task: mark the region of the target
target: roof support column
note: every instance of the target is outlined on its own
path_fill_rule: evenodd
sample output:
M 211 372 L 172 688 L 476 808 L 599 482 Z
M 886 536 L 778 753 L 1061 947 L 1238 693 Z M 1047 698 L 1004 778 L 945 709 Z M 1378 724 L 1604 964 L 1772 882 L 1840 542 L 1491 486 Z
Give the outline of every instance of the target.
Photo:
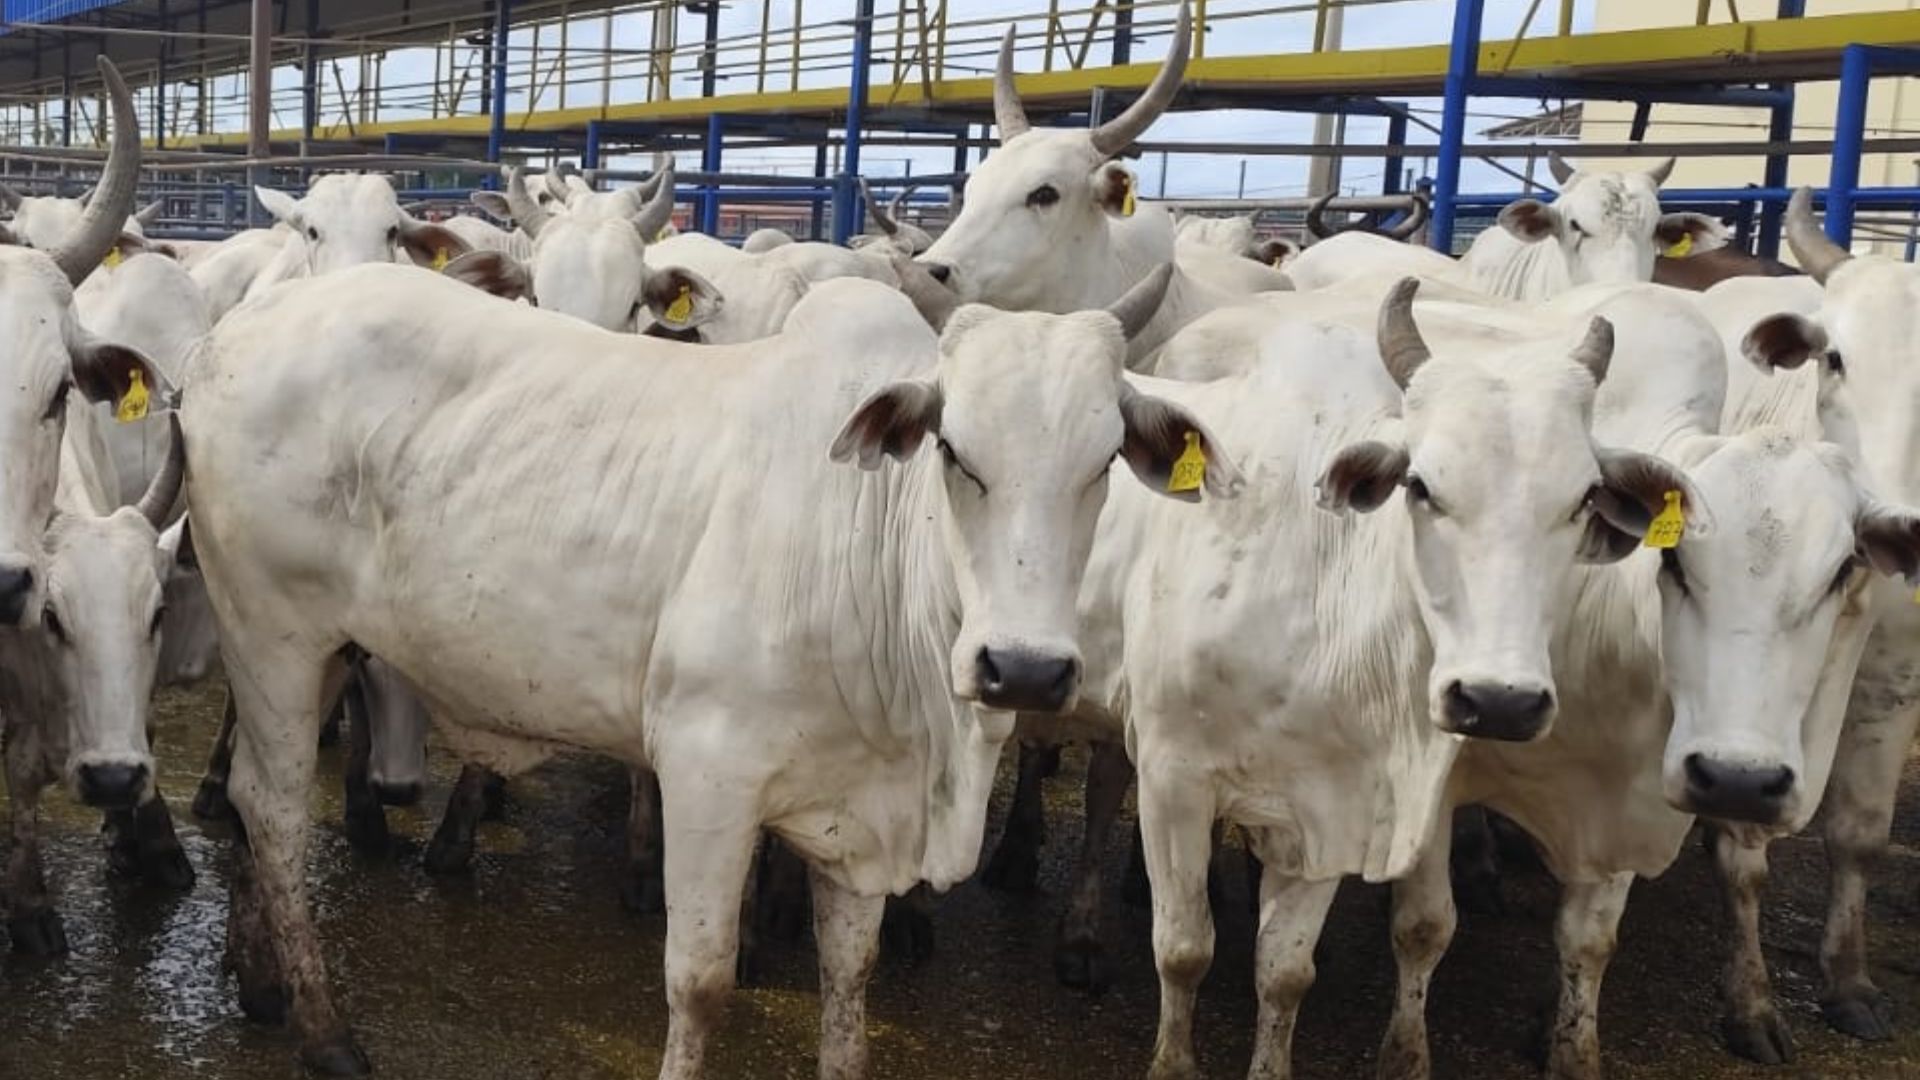
M 495 0 L 492 40 L 491 105 L 487 160 L 496 164 L 500 161 L 506 131 L 508 42 L 510 37 L 511 13 L 511 0 Z M 498 176 L 489 176 L 488 186 L 497 186 Z
M 854 233 L 862 214 L 856 180 L 860 172 L 860 152 L 865 109 L 868 97 L 874 10 L 874 0 L 858 0 L 855 18 L 855 31 L 849 95 L 845 126 L 845 144 L 840 175 L 836 180 L 835 209 L 832 225 L 832 239 L 835 244 L 845 245 Z
M 1451 254 L 1456 210 L 1455 202 L 1460 190 L 1460 176 L 1468 101 L 1476 78 L 1485 0 L 1457 0 L 1447 75 L 1443 87 L 1443 116 L 1436 166 L 1434 199 L 1429 234 L 1431 246 L 1444 254 Z
M 707 134 L 702 156 L 702 171 L 710 177 L 703 186 L 699 207 L 699 231 L 711 236 L 718 235 L 720 196 L 718 185 L 711 177 L 720 172 L 722 165 L 725 124 L 723 113 L 709 113 Z

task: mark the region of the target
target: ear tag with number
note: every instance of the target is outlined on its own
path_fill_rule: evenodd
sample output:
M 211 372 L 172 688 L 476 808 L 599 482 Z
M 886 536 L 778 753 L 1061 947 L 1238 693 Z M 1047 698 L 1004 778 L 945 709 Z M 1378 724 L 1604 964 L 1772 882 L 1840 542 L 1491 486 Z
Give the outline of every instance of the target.
M 129 370 L 130 385 L 117 404 L 115 415 L 118 422 L 126 423 L 144 419 L 148 415 L 149 393 L 144 381 L 142 371 L 138 366 Z
M 1666 248 L 1663 254 L 1670 258 L 1683 258 L 1691 253 L 1693 246 L 1693 238 L 1691 233 L 1686 233 Z
M 1680 491 L 1667 491 L 1664 496 L 1665 508 L 1654 517 L 1645 533 L 1644 544 L 1648 548 L 1669 549 L 1677 547 L 1685 531 L 1685 520 L 1680 500 Z
M 690 295 L 690 285 L 681 284 L 675 299 L 668 304 L 663 315 L 665 321 L 676 324 L 686 324 L 690 318 L 692 311 L 692 301 Z
M 1124 174 L 1123 182 L 1124 188 L 1120 213 L 1122 217 L 1130 217 L 1135 213 L 1136 205 L 1136 200 L 1133 177 L 1129 174 Z
M 1186 447 L 1172 466 L 1166 490 L 1170 493 L 1181 493 L 1199 490 L 1204 482 L 1207 459 L 1196 432 L 1188 431 L 1185 436 Z
M 450 260 L 448 251 L 445 247 L 436 249 L 431 264 L 431 269 L 437 272 L 444 270 Z

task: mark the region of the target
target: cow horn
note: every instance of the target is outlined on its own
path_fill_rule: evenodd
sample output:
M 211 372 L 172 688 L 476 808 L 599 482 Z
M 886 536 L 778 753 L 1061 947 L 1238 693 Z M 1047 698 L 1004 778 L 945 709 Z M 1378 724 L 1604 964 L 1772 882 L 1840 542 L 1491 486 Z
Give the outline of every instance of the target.
M 539 205 L 526 188 L 524 175 L 521 170 L 510 166 L 503 166 L 502 170 L 507 179 L 506 196 L 510 212 L 516 222 L 529 238 L 536 238 L 550 217 L 547 210 Z
M 1132 144 L 1172 103 L 1182 83 L 1191 45 L 1191 18 L 1188 4 L 1183 0 L 1179 9 L 1168 57 L 1145 92 L 1120 116 L 1094 129 L 1092 135 L 1093 148 L 1103 159 L 1115 156 Z
M 137 509 L 157 531 L 164 527 L 178 497 L 183 481 L 186 461 L 184 444 L 177 411 L 169 411 L 167 415 L 169 428 L 169 443 L 166 457 L 137 504 Z
M 132 216 L 144 226 L 149 226 L 158 222 L 162 215 L 165 204 L 165 199 L 157 199 L 137 212 Z
M 134 205 L 141 153 L 140 134 L 132 96 L 116 67 L 103 55 L 96 60 L 113 106 L 113 134 L 109 152 L 93 197 L 88 203 L 79 223 L 51 249 L 51 257 L 75 286 L 82 283 L 114 246 Z
M 1400 225 L 1386 231 L 1385 235 L 1392 239 L 1403 241 L 1413 237 L 1426 223 L 1430 210 L 1430 204 L 1424 196 L 1416 193 L 1412 197 L 1412 203 L 1405 218 Z
M 662 178 L 655 192 L 631 219 L 643 242 L 650 244 L 671 221 L 675 203 L 673 172 L 671 165 L 655 174 Z
M 11 210 L 17 209 L 25 198 L 18 190 L 4 183 L 0 183 L 0 208 Z
M 1670 156 L 1663 159 L 1645 171 L 1656 187 L 1663 185 L 1670 176 L 1677 160 Z
M 1811 188 L 1802 186 L 1793 193 L 1786 212 L 1785 231 L 1789 246 L 1801 268 L 1817 282 L 1824 285 L 1833 271 L 1852 257 L 1851 253 L 1830 239 L 1813 219 Z
M 636 186 L 642 202 L 652 199 L 659 189 L 663 178 L 669 177 L 672 172 L 674 161 L 670 154 L 656 152 L 653 157 L 650 175 Z
M 1408 277 L 1400 280 L 1384 300 L 1377 319 L 1377 341 L 1383 362 L 1393 380 L 1404 390 L 1415 372 L 1431 355 L 1429 347 L 1422 337 L 1413 316 L 1412 303 L 1420 284 L 1418 278 Z
M 570 190 L 558 166 L 542 173 L 542 182 L 549 194 L 562 203 L 567 203 Z
M 1326 239 L 1334 235 L 1336 231 L 1325 224 L 1323 215 L 1334 196 L 1331 191 L 1317 199 L 1308 209 L 1305 221 L 1308 232 L 1317 239 Z
M 1607 374 L 1614 345 L 1614 330 L 1610 320 L 1596 315 L 1590 322 L 1586 335 L 1571 355 L 1572 359 L 1586 367 L 1592 374 L 1596 384 L 1602 382 Z
M 1547 159 L 1548 167 L 1557 184 L 1564 185 L 1574 176 L 1577 171 L 1576 167 L 1564 159 L 1558 152 L 1549 151 Z
M 888 212 L 891 218 L 897 223 L 912 194 L 917 191 L 920 185 L 913 184 L 906 187 L 894 196 L 889 206 Z
M 866 178 L 860 177 L 858 183 L 863 202 L 871 219 L 882 234 L 891 237 L 898 233 L 898 224 L 873 196 Z
M 1107 307 L 1106 311 L 1120 322 L 1124 337 L 1131 341 L 1149 324 L 1162 305 L 1172 277 L 1174 267 L 1173 263 L 1164 263 L 1128 290 L 1123 296 Z
M 1014 80 L 1013 63 L 1016 29 L 1010 25 L 1002 41 L 996 69 L 994 85 L 994 100 L 995 120 L 1002 145 L 1028 130 L 1030 125 L 1018 95 Z
M 925 266 L 904 253 L 895 251 L 891 255 L 891 262 L 900 281 L 900 288 L 929 325 L 937 332 L 944 330 L 948 320 L 961 303 L 952 289 L 935 279 Z

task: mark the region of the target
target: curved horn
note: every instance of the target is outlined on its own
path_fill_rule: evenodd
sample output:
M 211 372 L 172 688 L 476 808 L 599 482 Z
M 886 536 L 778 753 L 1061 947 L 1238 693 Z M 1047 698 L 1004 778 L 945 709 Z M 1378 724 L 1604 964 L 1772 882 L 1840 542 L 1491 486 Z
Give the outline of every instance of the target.
M 74 285 L 80 284 L 99 264 L 116 243 L 134 204 L 141 153 L 139 129 L 131 94 L 116 67 L 103 55 L 98 58 L 98 66 L 112 102 L 113 128 L 111 147 L 93 198 L 89 200 L 79 223 L 52 248 L 51 256 Z
M 181 431 L 177 411 L 168 411 L 169 440 L 166 458 L 136 505 L 138 510 L 156 530 L 162 529 L 178 497 L 183 480 L 186 462 L 184 442 Z
M 1564 185 L 1577 171 L 1576 167 L 1569 163 L 1557 152 L 1550 151 L 1548 155 L 1548 166 L 1557 184 Z
M 1334 196 L 1331 191 L 1315 201 L 1308 210 L 1305 221 L 1308 232 L 1317 239 L 1326 239 L 1334 235 L 1336 231 L 1325 224 L 1323 215 Z
M 527 190 L 524 175 L 520 169 L 504 166 L 502 170 L 507 179 L 506 194 L 509 209 L 515 221 L 530 238 L 535 238 L 551 216 Z
M 1412 197 L 1412 204 L 1405 218 L 1401 224 L 1385 232 L 1386 237 L 1396 240 L 1405 241 L 1413 236 L 1426 224 L 1430 211 L 1430 204 L 1426 198 L 1416 193 Z
M 671 220 L 675 202 L 673 171 L 670 166 L 657 174 L 662 178 L 655 193 L 630 220 L 644 243 L 652 243 L 662 230 Z
M 890 203 L 888 211 L 889 215 L 897 223 L 910 197 L 921 185 L 913 184 L 906 187 L 894 196 Z
M 1385 299 L 1378 314 L 1377 327 L 1377 341 L 1383 362 L 1393 380 L 1404 390 L 1415 372 L 1432 355 L 1413 318 L 1412 303 L 1420 283 L 1417 278 L 1409 277 L 1400 280 Z
M 542 182 L 548 193 L 563 204 L 567 201 L 570 191 L 562 173 L 557 166 L 542 173 Z
M 1833 271 L 1852 257 L 1851 253 L 1830 239 L 1813 219 L 1811 189 L 1803 186 L 1797 189 L 1791 197 L 1786 214 L 1785 231 L 1789 246 L 1799 266 L 1817 282 L 1824 285 Z
M 1172 103 L 1183 79 L 1191 44 L 1191 20 L 1188 4 L 1183 1 L 1179 9 L 1168 57 L 1145 92 L 1122 115 L 1092 130 L 1092 141 L 1095 151 L 1103 157 L 1113 157 L 1131 145 Z
M 900 281 L 900 289 L 910 300 L 916 309 L 936 332 L 943 330 L 948 320 L 960 304 L 958 296 L 948 287 L 934 278 L 924 266 L 902 252 L 893 252 L 890 260 Z
M 669 177 L 672 173 L 674 161 L 671 155 L 656 152 L 652 158 L 651 174 L 637 185 L 640 199 L 643 203 L 652 199 L 659 189 L 663 178 Z
M 859 177 L 858 184 L 863 202 L 869 215 L 882 234 L 891 237 L 898 233 L 899 226 L 893 217 L 874 198 L 867 181 L 864 177 Z
M 1595 316 L 1590 323 L 1586 335 L 1571 355 L 1572 359 L 1589 369 L 1596 384 L 1602 382 L 1607 374 L 1614 345 L 1614 330 L 1612 324 L 1605 317 Z
M 1669 156 L 1658 162 L 1646 171 L 1646 175 L 1650 178 L 1656 187 L 1663 185 L 1669 177 L 1675 166 L 1676 158 Z
M 133 216 L 144 226 L 154 225 L 161 218 L 165 204 L 165 199 L 156 199 L 155 201 L 137 211 Z
M 1164 263 L 1134 285 L 1120 298 L 1104 310 L 1119 321 L 1125 338 L 1131 341 L 1149 324 L 1162 305 L 1172 277 L 1174 267 L 1173 263 Z
M 1003 38 L 996 69 L 993 94 L 996 125 L 1002 145 L 1028 130 L 1030 125 L 1014 84 L 1013 59 L 1016 31 L 1015 26 L 1010 26 Z

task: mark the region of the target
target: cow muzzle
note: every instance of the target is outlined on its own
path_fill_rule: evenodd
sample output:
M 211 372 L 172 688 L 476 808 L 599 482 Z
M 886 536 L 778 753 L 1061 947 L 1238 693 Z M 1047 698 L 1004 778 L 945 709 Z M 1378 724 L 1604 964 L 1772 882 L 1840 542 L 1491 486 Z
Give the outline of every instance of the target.
M 1080 668 L 1079 660 L 1071 656 L 1050 655 L 1026 648 L 1005 648 L 982 647 L 975 658 L 975 681 L 980 704 L 994 709 L 1048 713 L 1060 712 L 1072 702 L 1077 691 Z
M 77 792 L 82 801 L 89 806 L 102 809 L 131 809 L 141 802 L 151 775 L 150 767 L 144 763 L 104 762 L 80 764 L 75 772 Z
M 1440 727 L 1447 732 L 1471 737 L 1516 742 L 1531 741 L 1544 735 L 1556 715 L 1557 705 L 1552 689 L 1543 686 L 1480 681 L 1466 682 L 1455 679 L 1443 691 L 1440 713 Z
M 382 805 L 405 807 L 416 805 L 421 799 L 423 792 L 423 785 L 418 781 L 396 782 L 374 779 L 370 783 L 371 790 Z
M 1774 825 L 1786 819 L 1798 777 L 1788 765 L 1726 761 L 1697 752 L 1683 758 L 1684 787 L 1679 809 L 1711 818 L 1764 825 Z

